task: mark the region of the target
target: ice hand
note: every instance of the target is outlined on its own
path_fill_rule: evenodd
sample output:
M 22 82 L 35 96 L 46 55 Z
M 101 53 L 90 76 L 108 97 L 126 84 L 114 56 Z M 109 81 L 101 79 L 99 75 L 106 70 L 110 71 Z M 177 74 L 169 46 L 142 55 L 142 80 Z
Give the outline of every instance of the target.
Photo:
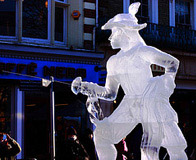
M 75 78 L 72 82 L 71 87 L 72 92 L 77 95 L 81 90 L 81 88 L 82 78 L 80 77 Z

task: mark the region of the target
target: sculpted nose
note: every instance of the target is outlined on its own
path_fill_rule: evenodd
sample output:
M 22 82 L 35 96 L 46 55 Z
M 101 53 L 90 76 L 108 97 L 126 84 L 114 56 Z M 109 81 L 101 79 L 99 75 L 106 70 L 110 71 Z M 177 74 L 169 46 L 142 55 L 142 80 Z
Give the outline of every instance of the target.
M 110 41 L 112 40 L 113 35 L 109 35 L 111 36 L 107 39 Z

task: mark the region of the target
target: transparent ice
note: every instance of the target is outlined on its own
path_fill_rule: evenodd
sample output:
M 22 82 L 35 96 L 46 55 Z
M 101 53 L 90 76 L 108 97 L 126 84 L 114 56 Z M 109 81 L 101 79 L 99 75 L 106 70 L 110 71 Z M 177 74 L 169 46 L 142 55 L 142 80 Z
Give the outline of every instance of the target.
M 178 122 L 178 118 L 176 113 L 171 106 L 169 102 L 169 98 L 173 92 L 175 87 L 174 81 L 179 65 L 179 61 L 172 56 L 154 47 L 146 45 L 143 39 L 139 34 L 139 30 L 147 26 L 144 24 L 138 24 L 138 20 L 135 16 L 141 3 L 137 2 L 130 5 L 128 14 L 118 14 L 107 22 L 101 29 L 111 29 L 112 33 L 109 38 L 112 48 L 115 49 L 120 48 L 120 51 L 115 55 L 109 58 L 107 62 L 107 76 L 105 86 L 100 86 L 97 84 L 90 82 L 83 82 L 81 78 L 77 77 L 72 83 L 72 91 L 76 94 L 81 93 L 88 96 L 87 104 L 87 108 L 90 114 L 91 122 L 95 124 L 96 128 L 94 132 L 94 136 L 95 146 L 98 154 L 99 160 L 115 160 L 117 154 L 114 145 L 129 134 L 135 127 L 139 123 L 141 123 L 143 128 L 143 135 L 141 145 L 141 160 L 159 160 L 159 150 L 161 146 L 166 148 L 171 160 L 186 160 L 188 159 L 184 151 L 187 146 L 185 139 L 177 124 Z M 120 84 L 126 94 L 117 109 L 108 117 L 103 118 L 103 114 L 98 101 L 100 99 L 111 101 L 115 100 Z M 151 64 L 155 64 L 165 68 L 165 74 L 161 76 L 152 77 Z

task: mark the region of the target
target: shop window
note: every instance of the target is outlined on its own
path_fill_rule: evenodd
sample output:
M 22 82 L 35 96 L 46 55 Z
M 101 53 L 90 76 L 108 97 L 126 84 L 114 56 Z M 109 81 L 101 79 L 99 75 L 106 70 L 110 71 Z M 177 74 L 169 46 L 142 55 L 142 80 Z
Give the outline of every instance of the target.
M 47 39 L 47 28 L 48 10 L 47 1 L 45 0 L 24 0 L 22 6 L 23 6 L 22 17 L 23 27 L 22 25 L 23 30 L 22 31 L 22 35 L 23 37 L 36 38 Z
M 191 25 L 190 24 L 190 2 L 182 0 L 176 0 L 175 3 L 175 23 L 177 27 L 189 28 L 187 29 L 189 29 Z
M 5 36 L 15 36 L 15 18 L 16 8 L 16 4 L 15 0 L 0 0 L 0 35 Z
M 136 2 L 140 2 L 141 4 L 140 8 L 139 9 L 137 15 L 136 13 L 136 17 L 138 18 L 139 23 L 149 22 L 147 21 L 149 21 L 149 17 L 148 14 L 149 16 L 148 9 L 148 0 L 130 0 L 130 3 Z
M 10 134 L 11 130 L 11 89 L 9 87 L 5 86 L 0 86 L 0 132 L 2 132 Z
M 25 112 L 25 116 L 24 141 L 24 146 L 25 150 L 24 155 L 25 159 L 30 157 L 34 159 L 36 156 L 36 159 L 46 160 L 50 159 L 48 154 L 49 142 L 49 132 L 48 134 L 49 128 L 49 116 L 50 102 L 48 93 L 46 92 L 38 91 L 40 92 L 25 91 L 25 106 L 24 110 Z

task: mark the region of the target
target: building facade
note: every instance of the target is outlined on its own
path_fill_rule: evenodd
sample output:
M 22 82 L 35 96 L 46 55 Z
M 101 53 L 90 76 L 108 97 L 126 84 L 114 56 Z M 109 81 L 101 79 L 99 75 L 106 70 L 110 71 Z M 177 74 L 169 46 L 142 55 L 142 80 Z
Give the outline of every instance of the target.
M 109 31 L 101 31 L 101 26 L 118 13 L 128 13 L 128 8 L 131 3 L 137 1 L 141 2 L 141 6 L 137 16 L 139 23 L 147 22 L 147 27 L 139 32 L 148 45 L 154 46 L 172 55 L 180 60 L 180 65 L 176 80 L 176 89 L 170 100 L 173 107 L 177 112 L 179 116 L 180 127 L 184 130 L 187 126 L 191 129 L 195 115 L 196 93 L 196 58 L 195 54 L 196 48 L 196 0 L 91 0 L 16 0 L 0 0 L 0 132 L 7 132 L 19 142 L 22 148 L 22 152 L 16 158 L 21 159 L 33 158 L 42 159 L 50 159 L 51 154 L 50 129 L 50 86 L 46 87 L 42 87 L 42 79 L 49 79 L 52 75 L 56 81 L 54 84 L 55 98 L 56 136 L 57 151 L 59 143 L 65 135 L 65 130 L 69 125 L 74 126 L 77 130 L 82 132 L 87 127 L 91 127 L 85 107 L 86 97 L 81 95 L 74 96 L 69 85 L 75 77 L 80 76 L 86 81 L 94 82 L 104 86 L 106 74 L 105 68 L 106 62 L 110 56 L 117 53 L 117 50 L 112 50 L 109 43 L 108 38 L 111 32 Z M 112 109 L 117 107 L 123 96 L 123 92 L 120 88 L 116 101 L 112 102 L 100 101 L 105 116 L 111 115 Z M 158 66 L 153 65 L 152 70 L 155 75 L 163 74 L 164 69 Z M 135 143 L 135 149 L 132 149 L 136 158 L 139 145 Z M 140 130 L 135 130 L 136 133 L 141 134 Z M 141 142 L 139 138 L 130 137 Z M 194 142 L 192 137 L 188 140 Z
M 74 95 L 71 91 L 70 85 L 73 79 L 78 76 L 82 77 L 84 81 L 90 81 L 101 84 L 103 80 L 100 79 L 100 73 L 95 71 L 95 67 L 100 66 L 100 62 L 104 57 L 104 53 L 95 51 L 95 45 L 94 41 L 95 37 L 96 15 L 96 0 L 86 0 L 82 1 L 78 0 L 30 0 L 26 1 L 22 0 L 1 0 L 0 3 L 0 132 L 4 132 L 8 133 L 20 143 L 22 151 L 16 158 L 21 159 L 34 158 L 46 160 L 51 158 L 51 150 L 50 107 L 51 103 L 50 92 L 50 85 L 47 87 L 43 87 L 42 82 L 43 79 L 49 80 L 52 75 L 54 77 L 55 109 L 55 126 L 56 150 L 58 150 L 58 144 L 65 136 L 66 127 L 73 126 L 80 132 L 91 125 L 89 121 L 85 106 L 86 97 L 81 95 Z
M 137 23 L 147 23 L 147 27 L 139 32 L 147 44 L 158 48 L 163 51 L 172 55 L 180 60 L 180 64 L 178 72 L 176 78 L 176 88 L 173 94 L 170 99 L 172 106 L 178 114 L 179 118 L 179 124 L 184 133 L 190 147 L 187 148 L 187 152 L 190 157 L 192 151 L 191 146 L 195 143 L 194 140 L 195 139 L 193 130 L 195 130 L 193 125 L 194 123 L 194 118 L 196 114 L 195 106 L 196 102 L 196 70 L 195 72 L 196 64 L 196 54 L 195 56 L 196 48 L 196 0 L 119 0 L 103 0 L 99 2 L 99 12 L 97 32 L 97 37 L 96 41 L 98 50 L 105 51 L 105 60 L 102 65 L 105 66 L 106 62 L 111 55 L 116 54 L 119 50 L 112 50 L 109 43 L 108 38 L 112 31 L 102 31 L 101 26 L 114 16 L 119 13 L 128 13 L 128 8 L 131 3 L 136 2 L 141 2 L 140 8 L 136 16 L 140 22 Z M 152 65 L 152 70 L 155 75 L 159 75 L 164 73 L 164 69 L 159 66 Z M 113 103 L 114 108 L 118 106 L 124 94 L 121 89 L 116 100 Z M 139 146 L 135 142 L 133 146 L 129 146 L 134 150 L 137 156 L 138 152 L 134 149 L 134 146 L 137 146 L 139 151 Z M 141 135 L 141 131 L 133 131 L 136 132 Z M 139 155 L 136 159 L 139 159 Z M 134 137 L 132 140 L 134 141 Z M 193 136 L 186 136 L 191 135 Z

